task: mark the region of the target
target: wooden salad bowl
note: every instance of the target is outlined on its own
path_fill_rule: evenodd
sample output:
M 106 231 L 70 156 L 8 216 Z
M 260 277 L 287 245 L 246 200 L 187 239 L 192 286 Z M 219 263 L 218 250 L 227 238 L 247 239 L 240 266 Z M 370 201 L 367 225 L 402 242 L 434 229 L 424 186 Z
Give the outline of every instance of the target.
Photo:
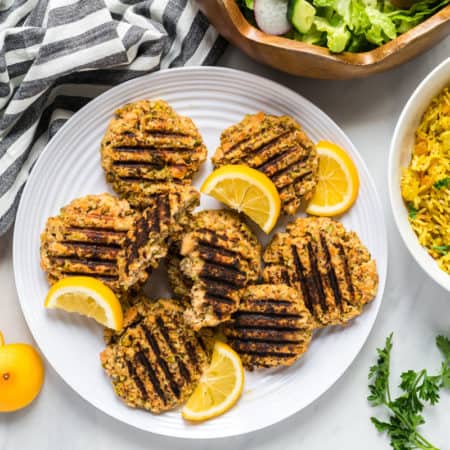
M 292 40 L 282 37 L 269 35 L 252 26 L 245 18 L 234 0 L 197 0 L 199 7 L 217 29 L 222 36 L 253 58 L 261 62 L 291 74 L 314 78 L 331 79 L 347 79 L 364 77 L 390 69 L 411 59 L 437 43 L 450 33 L 450 4 L 417 26 L 393 40 L 373 50 L 361 53 L 355 53 L 345 52 L 341 54 L 334 54 L 322 47 Z

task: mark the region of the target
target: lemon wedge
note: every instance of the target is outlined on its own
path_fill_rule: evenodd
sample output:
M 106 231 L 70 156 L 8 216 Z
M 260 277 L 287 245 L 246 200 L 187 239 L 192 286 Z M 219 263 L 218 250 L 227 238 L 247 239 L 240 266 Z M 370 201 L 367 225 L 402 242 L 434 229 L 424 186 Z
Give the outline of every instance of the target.
M 200 190 L 203 193 L 211 196 L 225 204 L 231 208 L 244 213 L 260 226 L 264 232 L 269 233 L 276 224 L 280 213 L 280 198 L 276 188 L 272 181 L 263 173 L 249 167 L 242 165 L 225 165 L 214 171 L 210 174 L 204 182 Z
M 313 196 L 307 207 L 306 212 L 311 215 L 331 217 L 342 214 L 350 208 L 354 203 L 358 195 L 359 187 L 359 178 L 357 170 L 352 160 L 344 150 L 335 144 L 327 141 L 320 141 L 316 146 L 319 159 L 318 182 Z
M 101 324 L 114 330 L 121 330 L 123 322 L 123 314 L 121 305 L 118 299 L 112 290 L 100 281 L 91 277 L 79 276 L 63 278 L 53 285 L 49 291 L 45 300 L 45 308 L 61 309 L 68 312 L 75 312 L 94 319 Z
M 213 352 L 211 363 L 209 367 L 202 376 L 198 385 L 181 412 L 184 419 L 197 422 L 207 420 L 222 414 L 229 410 L 237 401 L 242 393 L 244 382 L 244 370 L 240 359 L 236 352 L 229 346 L 219 341 L 216 341 Z

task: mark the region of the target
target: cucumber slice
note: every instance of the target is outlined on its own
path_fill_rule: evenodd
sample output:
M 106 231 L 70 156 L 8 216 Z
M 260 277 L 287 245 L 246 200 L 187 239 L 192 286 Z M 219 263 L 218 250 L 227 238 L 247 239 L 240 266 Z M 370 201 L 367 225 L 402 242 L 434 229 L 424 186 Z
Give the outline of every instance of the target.
M 288 9 L 288 18 L 296 29 L 301 33 L 307 33 L 311 28 L 316 11 L 313 5 L 306 0 L 289 0 Z

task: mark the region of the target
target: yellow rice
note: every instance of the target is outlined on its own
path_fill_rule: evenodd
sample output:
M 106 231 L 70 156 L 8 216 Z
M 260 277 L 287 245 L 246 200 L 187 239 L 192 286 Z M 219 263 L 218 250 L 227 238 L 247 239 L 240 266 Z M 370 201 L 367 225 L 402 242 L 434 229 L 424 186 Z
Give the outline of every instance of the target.
M 428 252 L 437 262 L 442 270 L 450 274 L 450 92 L 448 86 L 438 96 L 434 98 L 425 112 L 415 134 L 415 143 L 409 167 L 403 170 L 401 185 L 402 196 L 409 210 L 409 220 L 411 225 L 418 237 L 420 244 L 427 248 Z

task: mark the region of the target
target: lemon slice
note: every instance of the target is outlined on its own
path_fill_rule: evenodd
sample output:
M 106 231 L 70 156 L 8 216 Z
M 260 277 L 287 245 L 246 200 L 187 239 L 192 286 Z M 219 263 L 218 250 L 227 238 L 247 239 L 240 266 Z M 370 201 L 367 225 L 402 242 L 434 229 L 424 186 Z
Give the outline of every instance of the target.
M 210 366 L 202 376 L 198 385 L 186 404 L 182 410 L 182 414 L 185 419 L 192 421 L 203 421 L 217 416 L 222 414 L 231 408 L 237 401 L 242 393 L 244 382 L 244 370 L 240 359 L 236 352 L 227 345 L 219 341 L 216 341 Z
M 118 330 L 122 329 L 123 319 L 123 314 L 121 305 L 118 299 L 112 290 L 100 281 L 91 277 L 77 276 L 62 279 L 53 285 L 49 291 L 45 300 L 45 307 L 50 309 L 54 308 L 64 310 L 68 312 L 76 312 L 80 314 L 94 319 L 101 324 L 111 329 Z
M 239 212 L 243 212 L 261 227 L 264 232 L 269 233 L 275 225 L 278 219 L 280 212 L 280 198 L 275 186 L 269 178 L 263 173 L 249 167 L 242 165 L 225 165 L 211 173 L 204 182 L 201 188 L 201 192 L 211 196 Z
M 320 141 L 316 146 L 319 158 L 318 182 L 313 196 L 307 207 L 306 212 L 309 214 L 319 216 L 335 216 L 341 214 L 349 209 L 353 204 L 357 198 L 359 187 L 359 179 L 357 170 L 352 160 L 344 150 L 335 144 L 327 141 Z

